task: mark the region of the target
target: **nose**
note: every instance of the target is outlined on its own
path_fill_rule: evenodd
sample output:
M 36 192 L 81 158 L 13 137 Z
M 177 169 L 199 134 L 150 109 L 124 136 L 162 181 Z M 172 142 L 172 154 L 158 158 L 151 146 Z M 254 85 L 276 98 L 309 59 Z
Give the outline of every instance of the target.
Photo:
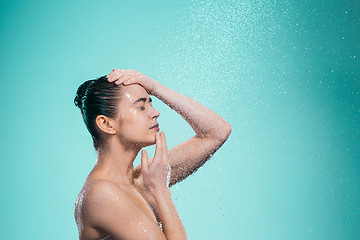
M 155 118 L 156 119 L 160 116 L 160 112 L 155 109 L 156 108 L 151 107 L 151 115 L 150 113 L 151 118 Z

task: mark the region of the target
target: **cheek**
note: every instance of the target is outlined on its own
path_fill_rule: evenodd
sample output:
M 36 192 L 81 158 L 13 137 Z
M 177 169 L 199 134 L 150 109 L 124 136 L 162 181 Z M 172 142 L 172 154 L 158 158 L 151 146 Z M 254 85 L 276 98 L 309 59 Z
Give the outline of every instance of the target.
M 132 127 L 136 127 L 139 123 L 140 124 L 141 117 L 141 113 L 140 115 L 139 112 L 135 109 L 130 109 L 129 111 L 129 115 L 127 116 L 128 122 L 128 124 L 134 126 Z
M 142 112 L 135 109 L 130 109 L 126 112 L 128 113 L 123 113 L 122 118 L 121 116 L 122 121 L 122 125 L 121 126 L 122 130 L 126 132 L 130 132 L 135 133 L 141 131 L 144 127 L 145 126 L 146 128 L 146 118 L 145 113 Z
M 126 123 L 130 123 L 137 117 L 137 113 L 136 109 L 130 108 L 126 108 L 126 111 L 125 109 L 121 112 L 120 117 L 121 120 L 122 118 L 122 122 Z
M 136 117 L 137 116 L 137 112 L 136 109 L 131 108 L 130 110 L 129 108 L 129 114 L 128 112 L 129 116 Z

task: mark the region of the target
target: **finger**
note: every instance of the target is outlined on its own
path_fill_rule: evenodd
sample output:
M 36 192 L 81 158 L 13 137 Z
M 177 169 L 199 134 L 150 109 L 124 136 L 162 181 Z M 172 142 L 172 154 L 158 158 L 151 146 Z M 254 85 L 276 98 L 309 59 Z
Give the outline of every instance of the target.
M 114 71 L 110 73 L 106 76 L 109 82 L 111 82 L 115 81 L 119 78 L 124 75 L 126 75 L 126 74 L 125 70 L 119 70 L 115 69 L 115 71 L 113 70 Z
M 115 84 L 120 85 L 120 84 L 129 85 L 135 83 L 136 83 L 136 78 L 133 76 L 127 75 L 123 77 L 122 77 L 115 82 Z
M 165 134 L 165 132 L 163 132 L 160 134 L 161 138 L 162 150 L 163 156 L 162 154 L 164 162 L 166 163 L 168 162 L 167 155 L 167 144 Z
M 124 85 L 128 85 L 136 83 L 138 83 L 138 78 L 137 80 L 136 76 L 131 76 L 129 79 L 123 82 Z
M 126 74 L 118 72 L 117 72 L 113 72 L 111 73 L 107 76 L 107 80 L 110 82 L 112 82 L 116 81 L 116 80 Z
M 153 161 L 156 161 L 157 159 L 161 159 L 162 154 L 161 150 L 161 146 L 162 146 L 159 133 L 156 133 L 156 137 L 155 135 L 156 141 L 156 146 L 155 153 Z
M 167 144 L 164 130 L 161 134 L 161 138 L 163 151 L 165 153 L 167 153 Z
M 144 172 L 148 171 L 148 156 L 146 150 L 142 150 L 141 153 L 141 167 L 142 171 L 146 171 Z
M 127 75 L 129 74 L 125 74 L 120 76 L 116 79 L 115 83 L 118 84 L 119 84 L 123 83 L 123 82 L 128 80 L 131 76 Z
M 113 69 L 112 72 L 110 72 L 107 76 L 106 74 L 106 78 L 108 78 L 114 75 L 114 72 L 118 71 L 116 70 L 118 69 Z
M 117 69 L 113 69 L 112 72 L 111 72 L 107 75 L 106 76 L 107 78 L 111 75 L 116 71 L 117 71 Z

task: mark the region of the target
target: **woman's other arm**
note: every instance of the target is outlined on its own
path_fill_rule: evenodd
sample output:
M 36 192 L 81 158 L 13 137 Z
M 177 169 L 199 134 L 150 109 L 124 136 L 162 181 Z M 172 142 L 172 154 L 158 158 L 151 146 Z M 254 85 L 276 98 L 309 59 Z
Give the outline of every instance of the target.
M 195 136 L 184 142 L 174 147 L 169 150 L 169 159 L 172 169 L 172 175 L 170 185 L 172 185 L 182 180 L 194 172 L 208 160 L 216 150 L 220 148 L 230 135 L 231 131 L 231 125 L 220 116 L 198 102 L 171 89 L 157 82 L 156 81 L 153 94 L 178 113 L 186 120 L 195 132 Z

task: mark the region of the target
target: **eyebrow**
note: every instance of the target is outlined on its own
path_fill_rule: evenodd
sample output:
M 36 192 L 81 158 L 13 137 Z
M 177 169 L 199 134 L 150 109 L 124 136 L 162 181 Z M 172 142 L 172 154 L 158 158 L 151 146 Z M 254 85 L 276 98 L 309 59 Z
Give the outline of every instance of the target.
M 140 98 L 136 100 L 133 104 L 135 104 L 142 101 L 142 102 L 146 102 L 147 98 Z M 149 102 L 152 102 L 152 100 L 149 96 Z

